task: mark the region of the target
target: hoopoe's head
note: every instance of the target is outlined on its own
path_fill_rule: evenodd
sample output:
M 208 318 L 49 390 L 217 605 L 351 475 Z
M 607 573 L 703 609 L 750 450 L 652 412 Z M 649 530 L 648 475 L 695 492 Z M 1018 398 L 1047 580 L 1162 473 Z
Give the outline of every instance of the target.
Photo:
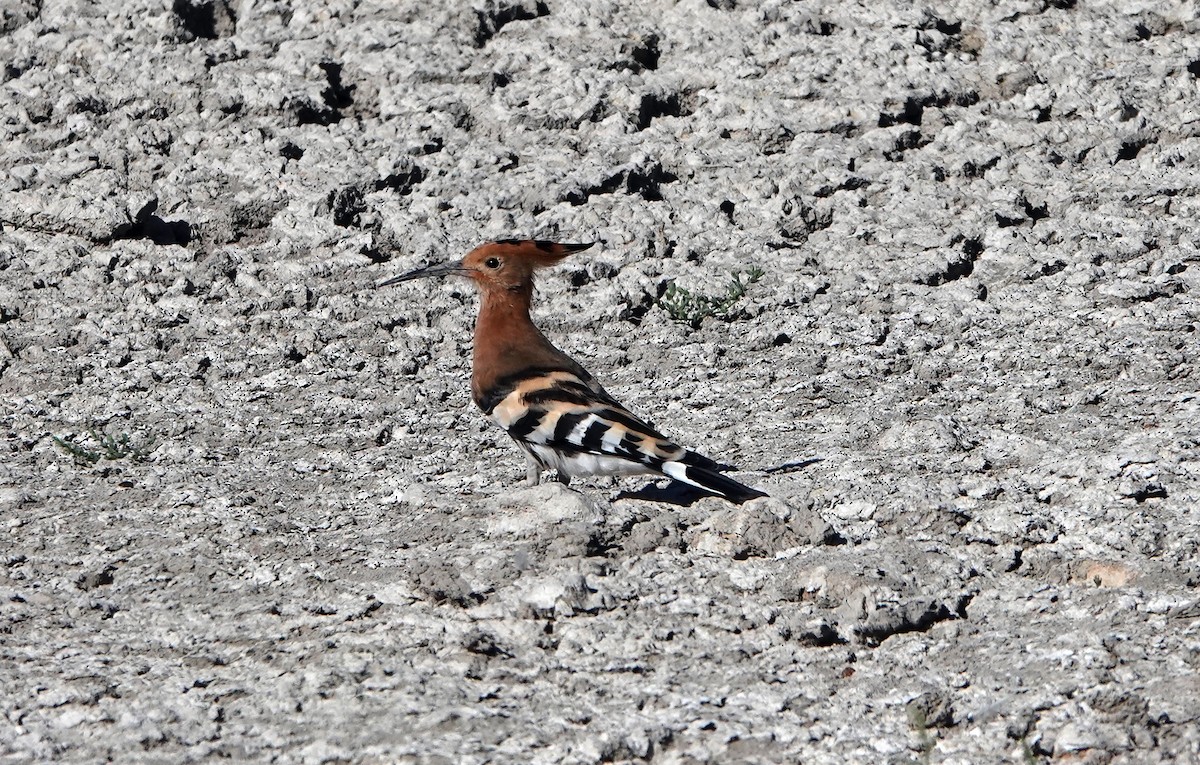
M 558 243 L 540 240 L 520 240 L 510 239 L 486 243 L 474 249 L 459 261 L 453 261 L 423 268 L 380 283 L 379 287 L 419 278 L 452 275 L 465 276 L 474 280 L 479 289 L 485 291 L 518 290 L 532 285 L 534 271 L 557 263 L 572 253 L 588 249 L 593 243 L 578 244 Z

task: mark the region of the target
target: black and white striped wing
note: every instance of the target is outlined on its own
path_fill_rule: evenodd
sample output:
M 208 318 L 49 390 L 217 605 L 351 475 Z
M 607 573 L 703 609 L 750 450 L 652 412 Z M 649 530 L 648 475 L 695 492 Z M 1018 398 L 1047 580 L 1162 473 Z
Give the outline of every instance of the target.
M 716 462 L 679 446 L 619 404 L 591 379 L 566 370 L 538 371 L 512 383 L 510 391 L 495 391 L 494 406 L 488 415 L 542 465 L 570 475 L 660 473 L 737 502 L 762 494 L 720 474 Z
M 629 412 L 596 385 L 569 371 L 554 371 L 525 378 L 500 400 L 490 416 L 518 442 L 528 447 L 544 464 L 572 472 L 572 466 L 580 470 L 576 474 L 591 472 L 639 472 L 660 471 L 663 462 L 681 457 L 685 452 L 652 427 Z M 585 470 L 593 461 L 572 459 L 570 464 L 562 464 L 566 458 L 585 455 L 607 457 L 630 463 L 626 466 L 606 460 L 595 463 L 598 470 Z

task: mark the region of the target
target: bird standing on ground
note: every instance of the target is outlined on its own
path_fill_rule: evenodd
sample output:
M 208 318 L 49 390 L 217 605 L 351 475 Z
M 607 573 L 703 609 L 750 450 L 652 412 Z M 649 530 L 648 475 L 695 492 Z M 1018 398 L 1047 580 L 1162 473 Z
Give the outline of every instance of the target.
M 588 249 L 592 244 L 569 244 L 527 240 L 502 240 L 481 245 L 460 260 L 431 266 L 382 282 L 379 287 L 420 278 L 459 275 L 472 279 L 482 297 L 474 336 L 472 397 L 481 410 L 509 434 L 527 455 L 529 485 L 539 484 L 541 470 L 554 468 L 565 483 L 573 476 L 661 474 L 737 503 L 767 495 L 721 474 L 723 467 L 711 459 L 677 445 L 630 412 L 605 391 L 589 372 L 550 343 L 530 318 L 534 271 L 557 263 L 570 254 Z

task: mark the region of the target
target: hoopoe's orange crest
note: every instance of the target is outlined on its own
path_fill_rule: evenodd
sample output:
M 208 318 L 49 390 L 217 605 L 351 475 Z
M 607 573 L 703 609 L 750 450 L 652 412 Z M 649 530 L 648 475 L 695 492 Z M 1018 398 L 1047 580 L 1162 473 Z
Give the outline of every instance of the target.
M 506 239 L 484 244 L 471 251 L 461 260 L 434 265 L 404 274 L 381 283 L 380 287 L 420 278 L 451 275 L 459 275 L 473 279 L 481 291 L 519 290 L 532 286 L 533 273 L 536 269 L 552 266 L 571 254 L 590 248 L 594 243 L 571 244 L 537 240 Z
M 531 283 L 534 270 L 555 265 L 570 254 L 590 248 L 593 244 L 568 244 L 539 240 L 502 240 L 481 245 L 466 255 L 460 263 L 464 274 L 475 280 L 480 288 L 517 289 Z

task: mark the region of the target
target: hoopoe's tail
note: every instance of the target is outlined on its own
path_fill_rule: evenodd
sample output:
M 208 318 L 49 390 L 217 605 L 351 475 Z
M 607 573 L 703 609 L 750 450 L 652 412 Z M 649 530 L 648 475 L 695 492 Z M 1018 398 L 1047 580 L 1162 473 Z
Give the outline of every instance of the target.
M 766 493 L 743 484 L 708 467 L 677 461 L 668 461 L 663 464 L 661 469 L 664 474 L 679 481 L 692 485 L 737 504 L 741 504 L 752 499 L 768 496 Z M 690 453 L 684 457 L 685 460 L 694 453 Z

